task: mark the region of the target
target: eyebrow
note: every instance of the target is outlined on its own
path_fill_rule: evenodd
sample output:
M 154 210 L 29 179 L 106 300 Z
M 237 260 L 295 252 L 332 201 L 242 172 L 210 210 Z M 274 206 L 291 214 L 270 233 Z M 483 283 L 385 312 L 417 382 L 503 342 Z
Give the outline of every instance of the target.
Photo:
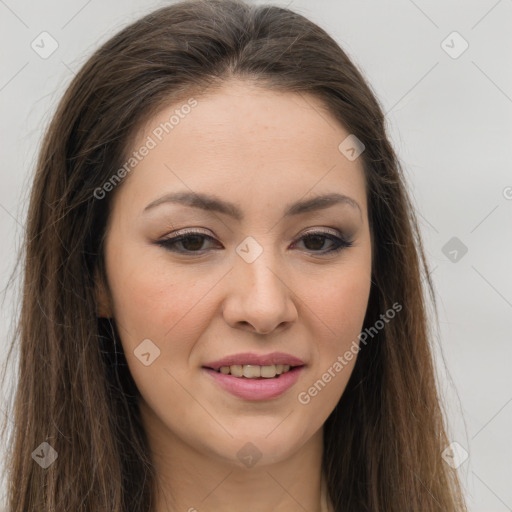
M 173 203 L 180 204 L 208 211 L 213 211 L 227 215 L 239 221 L 243 220 L 244 216 L 241 210 L 236 204 L 224 201 L 214 196 L 202 193 L 186 192 L 176 192 L 167 194 L 153 201 L 145 207 L 143 213 L 165 203 Z M 329 193 L 331 194 L 320 195 L 313 198 L 293 203 L 287 206 L 284 212 L 284 218 L 327 208 L 337 204 L 346 204 L 359 211 L 360 216 L 362 217 L 362 211 L 360 206 L 355 200 L 348 196 L 337 193 Z

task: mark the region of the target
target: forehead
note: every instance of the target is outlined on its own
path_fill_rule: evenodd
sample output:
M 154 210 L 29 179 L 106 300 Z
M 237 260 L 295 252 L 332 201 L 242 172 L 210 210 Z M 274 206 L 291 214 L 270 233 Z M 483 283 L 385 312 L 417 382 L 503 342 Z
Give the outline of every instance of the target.
M 346 137 L 348 133 L 332 116 L 318 98 L 304 93 L 296 93 L 273 90 L 250 82 L 230 81 L 221 88 L 209 94 L 194 97 L 195 107 L 188 109 L 189 97 L 164 108 L 145 125 L 145 129 L 141 134 L 142 138 L 152 133 L 159 139 L 166 138 L 170 146 L 173 142 L 191 142 L 199 147 L 213 151 L 217 148 L 229 147 L 241 155 L 246 154 L 257 147 L 266 146 L 268 157 L 291 149 L 295 153 L 304 153 L 309 150 L 316 150 L 318 159 L 324 153 L 328 156 L 330 148 L 338 146 L 337 142 L 340 136 Z M 166 137 L 172 133 L 176 137 Z
M 296 199 L 319 187 L 323 193 L 330 191 L 356 195 L 362 207 L 366 208 L 364 176 L 361 158 L 351 162 L 337 148 L 350 134 L 326 109 L 320 100 L 310 95 L 271 90 L 248 82 L 232 81 L 212 93 L 190 97 L 163 108 L 143 126 L 128 153 L 137 151 L 145 145 L 152 148 L 137 163 L 129 178 L 133 185 L 155 193 L 174 190 L 207 191 L 222 195 L 244 191 L 243 199 L 258 201 L 267 196 L 272 204 L 280 196 Z

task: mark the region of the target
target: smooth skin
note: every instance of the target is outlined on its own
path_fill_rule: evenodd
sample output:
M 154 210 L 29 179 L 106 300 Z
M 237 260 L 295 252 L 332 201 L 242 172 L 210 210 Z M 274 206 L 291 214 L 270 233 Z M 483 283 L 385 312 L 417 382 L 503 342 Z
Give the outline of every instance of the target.
M 369 297 L 372 256 L 365 183 L 361 157 L 351 162 L 337 149 L 348 133 L 313 96 L 273 91 L 247 81 L 232 80 L 213 93 L 195 97 L 197 104 L 143 159 L 114 192 L 105 248 L 108 288 L 98 293 L 100 315 L 115 318 L 130 371 L 142 396 L 140 408 L 159 482 L 155 512 L 200 511 L 319 511 L 323 425 L 343 393 L 355 363 L 353 358 L 306 406 L 298 401 L 298 394 L 309 389 L 348 350 L 361 331 Z M 240 352 L 270 353 L 278 350 L 300 357 L 306 364 L 296 384 L 279 397 L 264 401 L 243 400 L 224 390 L 204 371 L 203 364 Z M 237 205 L 243 215 L 242 221 L 221 213 L 164 201 L 147 209 L 148 205 L 173 192 L 191 192 L 208 194 Z M 358 206 L 346 202 L 284 218 L 284 210 L 293 203 L 336 192 L 350 197 Z M 139 131 L 132 150 L 142 147 L 151 133 L 185 102 L 164 108 Z M 249 264 L 235 250 L 250 235 L 264 251 Z M 151 364 L 145 366 L 133 351 L 147 338 L 161 351 Z M 236 454 L 250 441 L 262 457 L 250 468 Z M 158 243 L 187 229 L 200 232 L 205 238 L 194 238 L 165 247 Z M 303 238 L 309 232 L 347 237 L 353 245 L 328 253 L 337 244 L 326 236 Z

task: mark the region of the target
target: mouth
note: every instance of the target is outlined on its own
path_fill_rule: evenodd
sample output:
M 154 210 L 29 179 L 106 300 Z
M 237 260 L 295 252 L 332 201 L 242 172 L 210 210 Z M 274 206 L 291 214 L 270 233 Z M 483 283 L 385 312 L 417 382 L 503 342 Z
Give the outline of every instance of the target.
M 297 357 L 281 352 L 275 352 L 263 355 L 252 353 L 234 354 L 213 362 L 203 365 L 202 369 L 209 378 L 222 389 L 239 398 L 251 401 L 264 401 L 278 398 L 295 385 L 305 367 L 304 361 Z
M 230 375 L 237 378 L 261 380 L 268 379 L 277 379 L 281 377 L 281 375 L 291 372 L 297 368 L 304 366 L 302 365 L 277 364 L 267 365 L 259 365 L 245 364 L 243 365 L 227 365 L 221 366 L 217 369 L 205 366 L 205 368 L 224 375 Z

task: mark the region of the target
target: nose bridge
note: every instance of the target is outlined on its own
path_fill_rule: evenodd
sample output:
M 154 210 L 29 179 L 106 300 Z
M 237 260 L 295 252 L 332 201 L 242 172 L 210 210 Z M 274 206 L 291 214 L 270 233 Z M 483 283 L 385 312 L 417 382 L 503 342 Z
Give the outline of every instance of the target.
M 247 237 L 236 249 L 237 254 L 235 261 L 231 279 L 230 296 L 226 298 L 227 302 L 224 312 L 227 321 L 233 324 L 240 323 L 249 324 L 259 332 L 269 332 L 284 322 L 292 321 L 296 316 L 296 310 L 293 303 L 291 291 L 285 284 L 284 268 L 271 246 L 270 237 L 266 237 L 266 242 L 261 243 L 252 237 Z
M 276 300 L 284 293 L 282 279 L 279 275 L 281 266 L 271 245 L 271 237 L 267 237 L 266 241 L 259 242 L 254 237 L 249 236 L 237 247 L 236 252 L 239 257 L 234 270 L 239 274 L 241 280 L 250 286 L 252 296 L 258 299 L 266 298 L 269 300 Z

